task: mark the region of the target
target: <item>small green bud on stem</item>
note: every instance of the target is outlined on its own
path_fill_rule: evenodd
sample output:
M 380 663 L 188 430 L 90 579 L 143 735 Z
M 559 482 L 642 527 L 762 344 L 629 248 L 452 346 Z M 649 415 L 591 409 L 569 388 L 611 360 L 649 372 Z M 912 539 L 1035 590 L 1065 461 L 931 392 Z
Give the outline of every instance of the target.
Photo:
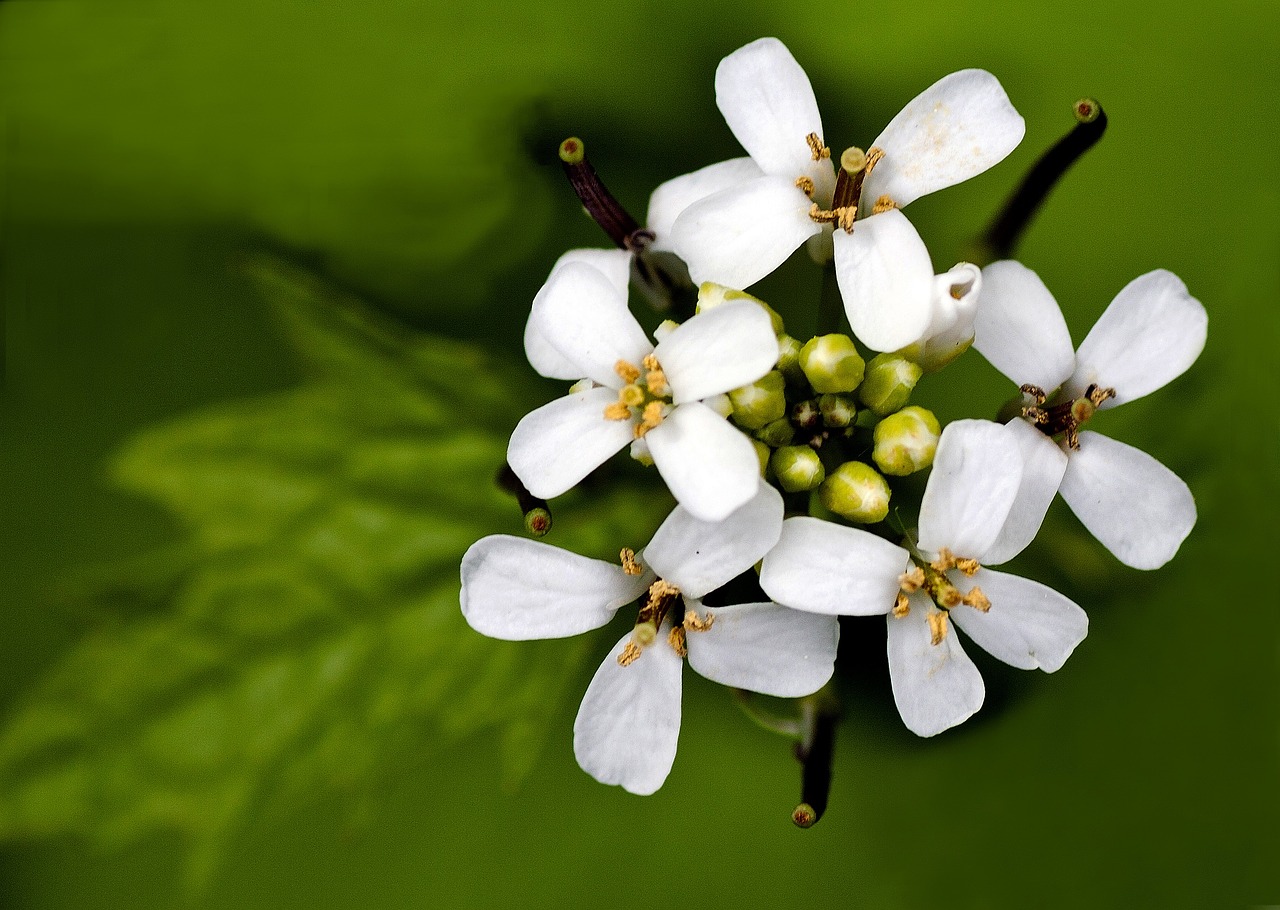
M 884 520 L 888 513 L 890 496 L 890 490 L 884 477 L 869 465 L 855 461 L 843 463 L 824 480 L 819 489 L 820 502 L 828 510 L 849 520 L 861 523 L 874 523 Z
M 863 380 L 865 369 L 865 362 L 848 336 L 837 334 L 830 334 L 812 338 L 802 346 L 799 359 L 800 366 L 815 391 L 819 393 L 853 392 Z
M 807 445 L 780 447 L 774 452 L 770 462 L 773 473 L 783 490 L 790 493 L 812 490 L 821 484 L 825 477 L 825 470 L 818 454 L 813 448 Z
M 853 424 L 857 413 L 855 405 L 849 396 L 833 393 L 822 394 L 818 400 L 818 406 L 823 424 L 827 427 L 835 429 L 847 427 Z
M 747 429 L 757 430 L 783 417 L 786 413 L 785 382 L 783 375 L 775 370 L 765 374 L 762 378 L 751 384 L 733 390 L 728 394 L 733 407 L 732 416 L 736 424 Z
M 884 417 L 901 409 L 907 402 L 915 386 L 923 374 L 922 368 L 913 362 L 894 353 L 881 353 L 872 358 L 867 366 L 864 380 L 858 391 L 859 400 L 877 416 Z
M 883 473 L 894 476 L 905 476 L 927 468 L 932 464 L 941 432 L 938 420 L 929 410 L 916 406 L 909 406 L 885 418 L 876 426 L 873 434 L 874 442 L 873 460 Z

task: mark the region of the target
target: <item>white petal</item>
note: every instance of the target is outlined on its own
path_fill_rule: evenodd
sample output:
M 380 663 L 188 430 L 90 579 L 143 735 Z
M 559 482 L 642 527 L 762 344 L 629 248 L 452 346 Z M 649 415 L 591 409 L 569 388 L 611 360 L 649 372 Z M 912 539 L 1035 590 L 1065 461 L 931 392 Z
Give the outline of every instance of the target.
M 631 420 L 615 421 L 604 418 L 604 408 L 617 400 L 617 392 L 608 388 L 597 387 L 557 399 L 529 413 L 517 424 L 508 446 L 507 459 L 514 472 L 534 496 L 546 499 L 562 494 L 631 441 L 634 433 L 634 424 Z
M 756 496 L 721 522 L 708 522 L 697 519 L 679 505 L 662 524 L 644 551 L 646 564 L 659 576 L 677 586 L 687 598 L 699 599 L 753 566 L 777 543 L 783 524 L 783 499 L 770 485 L 760 484 Z
M 1058 490 L 1068 463 L 1068 456 L 1055 442 L 1021 418 L 1015 418 L 1006 425 L 1018 443 L 1023 463 L 1022 476 L 1016 498 L 998 538 L 983 554 L 982 559 L 985 564 L 997 565 L 1007 561 L 1020 553 L 1036 536 L 1051 503 Z
M 906 727 L 921 737 L 933 736 L 964 721 L 980 708 L 985 696 L 985 688 L 978 670 L 964 651 L 954 629 L 948 628 L 947 633 L 937 645 L 933 644 L 927 615 L 938 610 L 927 597 L 919 592 L 911 596 L 909 613 L 903 618 L 888 614 L 887 654 L 892 687 L 896 704 Z
M 846 313 L 854 334 L 866 345 L 875 351 L 894 351 L 918 341 L 927 329 L 932 315 L 934 276 L 929 254 L 919 235 L 903 213 L 891 210 L 856 222 L 852 234 L 838 229 L 834 235 L 836 274 Z
M 537 541 L 496 534 L 479 540 L 468 549 L 461 562 L 461 610 L 471 627 L 489 637 L 508 640 L 525 640 L 567 637 L 601 627 L 610 621 L 618 608 L 637 599 L 652 581 L 652 575 L 628 576 L 619 565 L 592 559 Z
M 1087 529 L 1123 563 L 1137 569 L 1156 569 L 1168 562 L 1190 532 L 1196 520 L 1195 501 L 1188 487 L 1179 477 L 1150 455 L 1097 433 L 1087 431 L 1079 434 L 1079 448 L 1071 453 L 1060 489 L 1061 495 Z
M 526 324 L 524 339 L 525 350 L 529 362 L 539 374 L 549 378 L 569 380 L 583 378 L 578 365 L 564 357 L 544 335 L 535 319 L 532 308 Z M 569 262 L 581 262 L 599 269 L 618 291 L 616 302 L 625 307 L 626 292 L 629 280 L 631 253 L 624 250 L 584 249 L 569 250 L 559 258 L 552 270 L 552 274 L 561 266 Z
M 1067 597 L 1040 583 L 1004 573 L 981 569 L 973 578 L 958 576 L 955 580 L 958 589 L 965 593 L 977 586 L 991 603 L 990 611 L 984 613 L 966 605 L 954 608 L 949 614 L 953 622 L 986 651 L 1006 663 L 1022 669 L 1038 669 L 1053 672 L 1060 668 L 1088 632 L 1088 618 L 1084 611 Z
M 766 174 L 783 176 L 789 180 L 824 168 L 828 175 L 833 173 L 830 161 L 815 162 L 805 137 L 812 132 L 823 138 L 822 122 L 810 81 L 802 68 L 783 44 L 775 38 L 762 38 L 732 53 L 719 63 L 715 79 L 717 105 L 737 140 Z
M 702 676 L 724 685 L 778 697 L 793 698 L 811 694 L 823 686 L 832 676 L 839 635 L 837 617 L 791 610 L 773 603 L 754 603 L 714 608 L 693 607 L 701 615 L 714 617 L 712 627 L 704 632 L 692 631 L 687 632 L 689 665 Z
M 689 402 L 676 407 L 661 424 L 647 433 L 646 438 L 656 466 L 674 497 L 693 516 L 706 521 L 719 521 L 748 502 L 756 493 L 760 485 L 760 463 L 754 447 L 746 436 L 709 408 L 697 402 Z
M 764 174 L 750 157 L 727 160 L 669 180 L 658 186 L 651 195 L 648 210 L 647 227 L 657 235 L 652 248 L 669 250 L 671 229 L 677 217 L 692 204 L 717 192 L 762 176 Z
M 725 393 L 758 380 L 773 368 L 779 357 L 778 341 L 768 313 L 756 302 L 743 300 L 727 303 L 695 315 L 668 335 L 654 351 L 673 393 L 673 401 L 676 405 Z
M 934 277 L 931 319 L 926 335 L 930 338 L 946 337 L 956 343 L 971 340 L 973 333 L 973 325 L 980 299 L 981 285 L 981 269 L 969 263 L 959 263 L 946 272 Z
M 876 615 L 888 612 L 894 604 L 899 587 L 899 578 L 907 569 L 910 558 L 904 549 L 868 532 L 809 517 L 796 517 L 784 521 L 782 533 L 777 545 L 765 556 L 760 577 L 760 585 L 773 600 L 799 610 L 836 615 Z
M 1056 389 L 1070 376 L 1075 364 L 1072 341 L 1060 308 L 1047 288 L 1033 271 L 1013 260 L 1003 260 L 982 269 L 983 289 L 975 321 L 974 347 L 999 371 L 1018 385 L 1033 384 L 1049 393 Z
M 587 689 L 574 724 L 574 751 L 581 768 L 601 783 L 619 785 L 632 794 L 648 795 L 660 788 L 670 771 L 676 752 L 681 713 L 681 685 L 682 661 L 665 641 L 669 626 L 665 622 L 657 640 L 627 667 L 620 666 L 616 660 L 630 640 L 630 633 L 623 637 L 600 666 Z
M 1190 367 L 1204 348 L 1207 330 L 1207 314 L 1202 304 L 1190 295 L 1182 281 L 1168 271 L 1157 270 L 1139 277 L 1123 288 L 1099 319 L 1077 351 L 1075 372 L 1067 384 L 1071 393 L 1080 394 L 1092 383 L 1115 389 L 1116 397 L 1103 403 L 1104 409 L 1139 398 L 1162 387 Z
M 861 197 L 870 205 L 882 195 L 888 195 L 901 207 L 922 196 L 970 179 L 1003 160 L 1022 140 L 1026 126 L 997 79 L 987 71 L 972 69 L 955 72 L 939 80 L 906 105 L 872 144 L 885 153 L 866 179 Z
M 603 385 L 617 388 L 622 384 L 614 369 L 619 359 L 637 365 L 652 350 L 652 346 L 625 304 L 625 289 L 620 292 L 608 275 L 581 261 L 566 263 L 556 268 L 534 300 L 530 320 L 535 323 L 534 330 L 569 363 L 577 368 L 573 378 L 590 378 Z
M 992 421 L 963 420 L 950 423 L 940 437 L 931 473 L 922 500 L 919 521 L 919 547 L 932 553 L 948 547 L 956 556 L 982 559 L 1000 533 L 1018 494 L 1022 476 L 1022 458 L 1017 438 L 1011 430 Z
M 737 289 L 745 289 L 772 272 L 811 236 L 820 232 L 820 226 L 809 217 L 811 200 L 786 177 L 765 176 L 713 194 L 689 206 L 676 219 L 671 232 L 671 247 L 687 264 L 694 284 L 710 281 Z

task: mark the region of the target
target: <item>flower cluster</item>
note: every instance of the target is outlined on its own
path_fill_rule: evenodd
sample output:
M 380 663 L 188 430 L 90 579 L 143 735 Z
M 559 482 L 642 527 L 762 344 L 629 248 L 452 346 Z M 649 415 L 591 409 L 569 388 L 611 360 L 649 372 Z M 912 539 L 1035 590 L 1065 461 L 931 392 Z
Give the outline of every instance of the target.
M 525 496 L 545 501 L 568 491 L 622 450 L 655 469 L 678 504 L 645 547 L 619 540 L 619 562 L 603 562 L 522 537 L 499 535 L 478 540 L 461 562 L 461 611 L 478 632 L 501 639 L 556 638 L 597 630 L 632 603 L 637 617 L 591 679 L 573 729 L 580 766 L 600 781 L 645 794 L 660 788 L 674 762 L 681 712 L 681 664 L 734 690 L 805 700 L 793 726 L 802 757 L 812 744 L 813 699 L 835 672 L 840 616 L 884 615 L 892 691 L 905 726 L 926 738 L 961 723 L 982 706 L 985 687 L 958 634 L 1012 667 L 1057 671 L 1086 636 L 1089 621 L 1079 605 L 1043 584 L 995 570 L 1032 543 L 1056 493 L 1119 561 L 1138 569 L 1156 569 L 1172 558 L 1196 521 L 1195 502 L 1183 481 L 1149 455 L 1083 427 L 1095 413 L 1155 391 L 1191 366 L 1206 342 L 1206 311 L 1170 272 L 1152 271 L 1123 288 L 1076 351 L 1057 303 L 1034 272 L 1013 260 L 957 265 L 940 274 L 903 208 L 915 199 L 973 177 L 1003 160 L 1021 141 L 1025 126 L 994 75 L 973 69 L 947 75 L 910 102 L 866 149 L 847 148 L 832 161 L 810 82 L 784 45 L 766 37 L 723 59 L 715 79 L 717 104 L 747 155 L 672 179 L 653 192 L 645 228 L 624 214 L 584 164 L 580 142 L 568 139 L 561 153 L 576 188 L 620 248 L 566 252 L 532 303 L 523 341 L 530 364 L 543 376 L 572 383 L 566 395 L 529 413 L 512 432 L 507 461 Z M 746 291 L 803 246 L 834 277 L 852 335 L 831 330 L 803 341 L 789 334 L 777 312 Z M 922 376 L 942 369 L 971 346 L 1018 386 L 1019 399 L 1008 422 L 960 419 L 946 425 L 911 399 Z M 631 285 L 669 303 L 684 281 L 697 303 L 647 336 L 629 307 Z M 899 478 L 929 471 L 917 506 Z

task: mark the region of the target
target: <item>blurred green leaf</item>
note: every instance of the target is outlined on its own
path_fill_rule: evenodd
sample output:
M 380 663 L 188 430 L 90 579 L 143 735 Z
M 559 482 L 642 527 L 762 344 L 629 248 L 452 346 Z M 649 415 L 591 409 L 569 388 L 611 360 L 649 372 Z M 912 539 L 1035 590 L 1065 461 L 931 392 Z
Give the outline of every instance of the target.
M 485 729 L 498 729 L 508 783 L 530 767 L 547 723 L 593 641 L 512 644 L 488 640 L 468 629 L 458 609 L 457 565 L 464 549 L 483 534 L 520 529 L 519 509 L 493 482 L 523 401 L 522 380 L 488 356 L 453 342 L 407 335 L 307 275 L 273 261 L 248 265 L 313 378 L 295 390 L 213 409 L 141 435 L 114 462 L 114 477 L 122 486 L 171 510 L 190 533 L 188 545 L 93 581 L 81 595 L 111 606 L 117 621 L 91 632 L 56 665 L 0 734 L 0 838 L 79 832 L 109 845 L 166 828 L 191 835 L 197 876 L 209 870 L 227 833 L 248 814 L 332 789 L 354 791 L 418 761 L 424 754 Z M 591 516 L 557 509 L 556 543 L 595 554 L 643 542 L 665 500 L 625 490 L 593 498 Z M 479 768 L 475 786 L 491 785 Z

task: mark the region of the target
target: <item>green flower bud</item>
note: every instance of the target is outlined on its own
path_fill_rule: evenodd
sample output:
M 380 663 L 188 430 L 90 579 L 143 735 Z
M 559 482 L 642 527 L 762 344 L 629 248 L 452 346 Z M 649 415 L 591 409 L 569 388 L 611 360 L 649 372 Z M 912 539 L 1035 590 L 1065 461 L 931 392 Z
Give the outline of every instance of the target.
M 829 393 L 821 396 L 818 400 L 818 405 L 823 423 L 827 428 L 843 428 L 851 425 L 856 417 L 856 408 L 850 396 Z
M 755 382 L 731 391 L 728 396 L 732 404 L 732 418 L 739 426 L 749 429 L 759 429 L 784 416 L 786 412 L 785 381 L 781 373 L 777 371 L 771 371 Z
M 758 430 L 756 434 L 757 438 L 773 448 L 789 445 L 795 436 L 795 429 L 787 418 L 781 418 L 770 423 Z
M 773 454 L 770 463 L 774 474 L 783 490 L 792 493 L 810 490 L 818 486 L 825 479 L 825 470 L 817 452 L 808 445 L 779 447 Z
M 783 334 L 778 337 L 780 354 L 777 367 L 783 374 L 789 384 L 795 386 L 803 386 L 808 384 L 800 365 L 801 344 L 794 338 L 788 335 Z
M 792 407 L 790 416 L 793 424 L 800 429 L 812 429 L 816 428 L 821 418 L 821 414 L 817 402 L 813 400 L 803 400 Z
M 890 489 L 884 477 L 869 465 L 854 461 L 842 464 L 820 485 L 819 494 L 822 505 L 834 513 L 850 520 L 861 523 L 875 523 L 887 517 L 890 497 Z
M 751 440 L 760 464 L 760 474 L 765 477 L 770 461 L 771 449 L 764 443 L 758 440 Z
M 932 464 L 940 435 L 940 426 L 935 416 L 929 411 L 917 406 L 910 406 L 883 419 L 874 430 L 874 446 L 873 459 L 883 473 L 896 476 L 904 476 L 925 469 Z
M 855 390 L 862 381 L 866 365 L 848 336 L 832 334 L 811 338 L 801 349 L 800 366 L 815 391 L 822 393 L 849 392 Z
M 901 409 L 909 399 L 911 393 L 923 373 L 920 366 L 898 354 L 882 353 L 875 356 L 867 366 L 865 378 L 858 391 L 860 402 L 878 416 L 884 417 Z
M 711 282 L 705 282 L 699 286 L 696 309 L 697 313 L 712 309 L 725 303 L 738 300 L 747 300 L 755 302 L 767 312 L 770 318 L 775 334 L 782 334 L 784 330 L 784 324 L 781 316 L 762 300 L 741 290 L 732 289 L 722 285 Z

